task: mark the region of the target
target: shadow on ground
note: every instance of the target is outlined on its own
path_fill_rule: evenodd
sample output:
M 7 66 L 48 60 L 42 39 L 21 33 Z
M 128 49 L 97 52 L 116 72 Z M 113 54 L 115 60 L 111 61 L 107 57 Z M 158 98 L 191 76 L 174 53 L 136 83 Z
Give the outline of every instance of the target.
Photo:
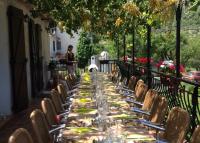
M 31 112 L 35 109 L 38 108 L 40 108 L 40 103 L 42 99 L 33 99 L 33 100 L 30 104 L 29 108 L 17 114 L 13 115 L 7 123 L 0 128 L 0 143 L 8 143 L 8 140 L 10 136 L 15 130 L 15 129 L 20 128 L 24 128 L 28 130 L 33 138 L 34 142 L 35 143 L 39 142 L 36 139 L 35 134 L 33 130 L 31 122 L 29 117 Z

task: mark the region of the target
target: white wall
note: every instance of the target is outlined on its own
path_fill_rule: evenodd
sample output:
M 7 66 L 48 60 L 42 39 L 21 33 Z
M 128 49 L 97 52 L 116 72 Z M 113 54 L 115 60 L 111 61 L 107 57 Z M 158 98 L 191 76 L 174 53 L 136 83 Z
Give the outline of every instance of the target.
M 50 39 L 48 32 L 47 34 L 46 27 L 49 26 L 45 23 L 43 23 L 42 25 L 41 23 L 42 29 L 42 45 L 43 61 L 43 73 L 44 87 L 48 86 L 47 85 L 47 83 L 50 77 L 49 78 L 47 72 L 48 68 L 47 65 L 49 64 L 50 58 L 50 52 L 49 45 L 50 47 L 49 43 L 50 45 L 49 39 L 50 41 L 49 37 Z
M 56 28 L 56 32 L 52 37 L 51 35 L 50 42 L 50 51 L 51 51 L 50 53 L 51 57 L 55 57 L 55 53 L 58 51 L 53 52 L 53 39 L 56 43 L 56 39 L 59 38 L 61 41 L 61 51 L 59 51 L 60 53 L 65 54 L 67 50 L 68 45 L 73 45 L 74 49 L 73 47 L 73 52 L 76 53 L 77 51 L 77 47 L 79 36 L 79 34 L 75 33 L 74 32 L 72 37 L 68 34 L 66 32 L 62 32 L 58 29 L 60 28 Z M 56 48 L 57 50 L 57 47 Z
M 56 50 L 54 53 L 53 48 L 53 41 L 57 42 L 56 41 L 56 35 L 49 35 L 49 43 L 50 47 L 49 45 L 50 51 L 50 57 L 55 57 Z M 55 47 L 56 49 L 56 44 Z
M 10 4 L 11 5 L 23 10 L 24 14 L 30 15 L 28 7 L 24 3 L 14 0 L 0 0 L 0 25 L 1 29 L 0 36 L 0 114 L 11 114 L 11 101 L 12 101 L 11 84 L 10 67 L 9 60 L 9 44 L 8 25 L 7 8 Z M 48 63 L 50 58 L 49 45 L 49 37 L 47 31 L 46 32 L 47 23 L 39 18 L 36 19 L 34 19 L 35 23 L 40 24 L 42 28 L 42 45 L 43 51 L 42 49 L 43 60 L 44 72 L 43 70 L 44 76 L 44 84 L 46 85 L 48 78 L 45 76 L 47 72 L 46 63 Z M 25 21 L 24 25 L 25 43 L 26 56 L 28 60 L 26 67 L 27 71 L 27 78 L 28 94 L 30 100 L 31 98 L 31 83 L 30 68 L 30 64 L 29 43 L 28 22 L 27 24 Z
M 79 36 L 79 34 L 75 33 L 74 32 L 72 37 L 68 34 L 65 33 L 67 32 L 63 32 L 61 33 L 58 27 L 57 29 L 57 36 L 61 39 L 62 51 L 64 53 L 66 53 L 68 45 L 73 45 L 74 49 L 73 47 L 73 52 L 76 53 L 77 51 L 77 47 Z

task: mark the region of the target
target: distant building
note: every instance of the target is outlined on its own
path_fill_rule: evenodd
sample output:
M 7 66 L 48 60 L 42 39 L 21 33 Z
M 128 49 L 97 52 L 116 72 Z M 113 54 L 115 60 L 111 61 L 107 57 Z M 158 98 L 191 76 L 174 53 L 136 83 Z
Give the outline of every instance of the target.
M 72 37 L 68 34 L 66 32 L 62 32 L 58 29 L 60 28 L 54 28 L 56 29 L 52 29 L 52 34 L 50 36 L 50 56 L 53 58 L 62 58 L 66 52 L 67 50 L 68 45 L 73 45 L 74 49 L 73 47 L 73 52 L 76 53 L 77 49 L 77 45 L 79 37 L 79 36 L 76 32 L 75 34 L 74 32 Z

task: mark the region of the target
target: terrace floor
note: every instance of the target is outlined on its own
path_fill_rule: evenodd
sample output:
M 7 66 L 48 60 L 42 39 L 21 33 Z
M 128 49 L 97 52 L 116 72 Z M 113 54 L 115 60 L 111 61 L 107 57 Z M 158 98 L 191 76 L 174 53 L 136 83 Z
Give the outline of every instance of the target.
M 36 98 L 35 100 L 34 98 L 30 104 L 29 108 L 17 114 L 11 116 L 8 120 L 0 129 L 0 143 L 7 143 L 10 135 L 14 132 L 15 129 L 20 128 L 26 128 L 30 133 L 33 138 L 34 142 L 34 143 L 38 143 L 37 142 L 34 132 L 32 128 L 32 125 L 29 117 L 31 112 L 36 108 L 40 108 L 40 104 L 41 100 L 40 98 Z

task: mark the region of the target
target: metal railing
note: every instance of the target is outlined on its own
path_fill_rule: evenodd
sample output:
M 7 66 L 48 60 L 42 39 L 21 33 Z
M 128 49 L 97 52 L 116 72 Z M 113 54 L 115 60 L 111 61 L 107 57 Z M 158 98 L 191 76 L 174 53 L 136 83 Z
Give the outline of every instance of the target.
M 148 77 L 147 76 L 148 69 L 146 67 L 136 66 L 133 67 L 131 64 L 118 61 L 119 62 L 116 62 L 120 69 L 122 76 L 126 77 L 128 80 L 131 76 L 135 76 L 139 79 L 143 79 L 146 83 L 150 82 L 151 88 L 157 90 L 160 96 L 165 96 L 168 101 L 169 109 L 170 111 L 173 107 L 178 106 L 188 111 L 190 115 L 190 126 L 188 131 L 187 138 L 190 138 L 196 126 L 200 124 L 200 92 L 199 90 L 200 84 L 196 82 L 185 80 L 181 78 L 177 78 L 173 76 L 168 75 L 156 71 L 150 70 L 152 76 Z
M 116 64 L 116 60 L 99 60 L 99 64 L 100 62 L 99 67 L 99 71 L 102 72 L 111 73 L 114 68 L 115 68 Z

